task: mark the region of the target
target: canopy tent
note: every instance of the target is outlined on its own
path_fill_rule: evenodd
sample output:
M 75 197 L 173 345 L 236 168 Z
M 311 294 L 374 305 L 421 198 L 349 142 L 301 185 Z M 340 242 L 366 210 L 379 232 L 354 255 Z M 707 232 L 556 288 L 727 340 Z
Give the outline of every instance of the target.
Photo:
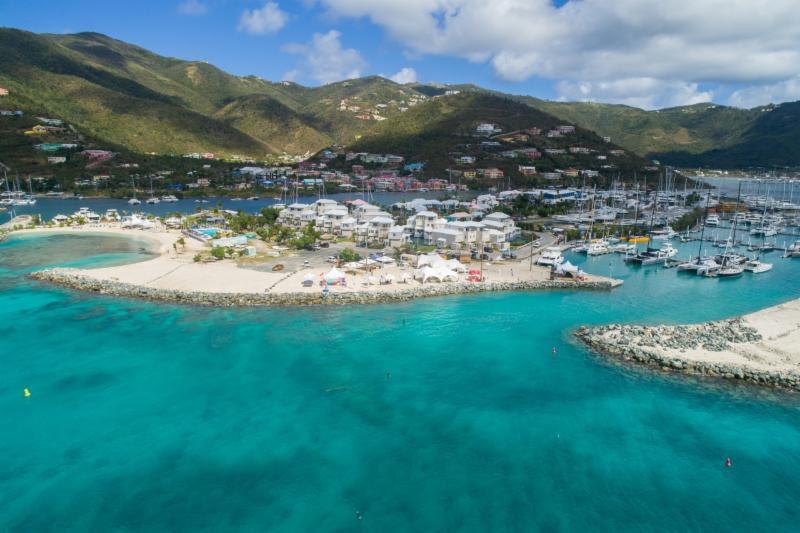
M 466 272 L 466 267 L 456 259 L 447 260 L 432 252 L 431 254 L 421 255 L 417 257 L 417 268 L 419 269 L 428 266 L 440 270 L 447 270 L 462 273 Z
M 415 277 L 421 280 L 422 284 L 428 281 L 436 281 L 440 282 L 451 281 L 458 281 L 458 275 L 454 272 L 445 268 L 438 268 L 426 266 L 415 271 Z
M 582 271 L 576 266 L 572 264 L 568 261 L 566 261 L 556 266 L 555 271 L 557 275 L 573 277 L 574 278 L 580 278 L 584 276 L 584 272 Z
M 331 285 L 343 284 L 346 282 L 346 278 L 345 273 L 338 269 L 334 267 L 327 273 L 322 275 L 323 279 L 326 284 Z

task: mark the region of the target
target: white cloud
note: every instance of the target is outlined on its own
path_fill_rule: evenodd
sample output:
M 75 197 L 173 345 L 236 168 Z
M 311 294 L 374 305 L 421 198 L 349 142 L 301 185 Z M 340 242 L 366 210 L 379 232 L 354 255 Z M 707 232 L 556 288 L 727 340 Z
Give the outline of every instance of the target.
M 180 14 L 187 15 L 202 15 L 207 13 L 208 9 L 207 5 L 199 0 L 185 0 L 178 5 L 177 9 Z
M 308 77 L 322 84 L 359 77 L 367 64 L 356 49 L 344 48 L 340 40 L 341 33 L 334 29 L 324 34 L 315 33 L 310 42 L 303 44 L 291 44 L 284 47 L 286 52 L 300 56 L 300 63 L 297 68 L 286 74 L 293 74 L 293 79 Z
M 284 27 L 288 21 L 289 15 L 280 9 L 279 5 L 275 2 L 267 2 L 260 8 L 251 10 L 245 9 L 241 15 L 238 27 L 238 30 L 257 35 L 270 33 L 274 33 Z
M 729 99 L 730 104 L 737 107 L 750 108 L 768 104 L 800 100 L 800 75 L 774 84 L 769 84 L 754 86 L 739 90 L 732 93 Z
M 703 91 L 699 89 L 698 84 L 678 81 L 666 82 L 653 78 L 631 78 L 604 82 L 582 82 L 562 81 L 557 84 L 557 90 L 560 100 L 575 101 L 593 101 L 606 102 L 610 101 L 644 109 L 653 109 L 689 105 L 712 101 L 714 94 L 710 91 Z
M 334 16 L 370 19 L 412 53 L 454 56 L 480 63 L 488 63 L 501 79 L 519 81 L 537 77 L 573 83 L 612 83 L 616 80 L 654 80 L 678 90 L 675 99 L 690 101 L 705 94 L 693 84 L 773 84 L 797 75 L 800 68 L 800 20 L 797 16 L 797 0 L 569 0 L 559 8 L 550 0 L 382 0 L 319 0 Z M 654 102 L 668 97 L 664 95 L 654 97 Z
M 415 69 L 409 67 L 405 67 L 390 77 L 391 80 L 397 83 L 402 84 L 413 83 L 417 81 L 417 74 Z

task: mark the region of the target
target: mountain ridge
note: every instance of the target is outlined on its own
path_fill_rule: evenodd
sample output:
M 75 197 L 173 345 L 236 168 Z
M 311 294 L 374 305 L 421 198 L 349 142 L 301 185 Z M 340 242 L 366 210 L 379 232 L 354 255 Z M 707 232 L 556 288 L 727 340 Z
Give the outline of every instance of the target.
M 10 28 L 0 28 L 0 84 L 13 94 L 0 100 L 0 107 L 17 105 L 29 112 L 59 116 L 91 137 L 141 153 L 178 154 L 201 151 L 261 158 L 276 153 L 310 154 L 332 145 L 353 145 L 377 131 L 409 122 L 401 117 L 416 106 L 451 93 L 481 93 L 513 100 L 597 134 L 641 156 L 683 166 L 800 166 L 800 132 L 791 127 L 776 126 L 794 121 L 796 108 L 788 104 L 762 106 L 747 110 L 710 103 L 648 111 L 624 105 L 583 102 L 558 102 L 488 90 L 472 84 L 413 83 L 402 85 L 375 75 L 310 88 L 291 82 L 272 82 L 256 76 L 234 76 L 206 62 L 161 56 L 142 47 L 95 32 L 72 34 L 38 34 Z

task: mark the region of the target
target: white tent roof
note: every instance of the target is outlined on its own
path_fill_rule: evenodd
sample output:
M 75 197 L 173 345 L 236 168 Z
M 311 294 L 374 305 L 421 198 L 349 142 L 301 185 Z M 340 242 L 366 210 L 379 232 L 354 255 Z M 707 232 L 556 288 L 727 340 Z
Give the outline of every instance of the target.
M 338 269 L 334 267 L 327 273 L 323 275 L 324 281 L 333 281 L 340 280 L 345 278 L 345 273 Z

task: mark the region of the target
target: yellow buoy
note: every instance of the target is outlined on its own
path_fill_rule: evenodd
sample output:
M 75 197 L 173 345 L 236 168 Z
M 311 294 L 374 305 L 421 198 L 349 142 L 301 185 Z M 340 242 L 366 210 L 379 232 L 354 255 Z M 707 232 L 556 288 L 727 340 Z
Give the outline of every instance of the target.
M 28 388 L 24 388 L 24 389 L 23 393 L 24 397 L 30 397 L 31 395 L 31 394 Z

